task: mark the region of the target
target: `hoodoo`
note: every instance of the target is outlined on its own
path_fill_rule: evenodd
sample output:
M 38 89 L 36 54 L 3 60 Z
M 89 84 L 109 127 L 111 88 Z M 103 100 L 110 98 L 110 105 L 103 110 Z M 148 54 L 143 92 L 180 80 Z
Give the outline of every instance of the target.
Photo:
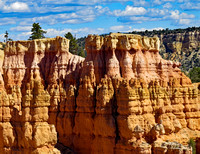
M 138 154 L 165 153 L 192 153 L 191 148 L 186 145 L 191 138 L 200 138 L 200 84 L 192 84 L 189 78 L 183 74 L 179 68 L 180 64 L 162 59 L 159 53 L 160 40 L 156 37 L 145 37 L 139 35 L 127 34 L 113 33 L 104 37 L 96 35 L 89 35 L 86 40 L 86 46 L 87 56 L 85 59 L 81 57 L 74 55 L 69 52 L 69 40 L 59 37 L 48 39 L 41 39 L 30 41 L 17 41 L 7 42 L 4 54 L 5 53 L 0 80 L 0 150 L 4 153 L 63 153 L 69 151 L 73 151 L 77 153 L 108 154 L 134 153 Z

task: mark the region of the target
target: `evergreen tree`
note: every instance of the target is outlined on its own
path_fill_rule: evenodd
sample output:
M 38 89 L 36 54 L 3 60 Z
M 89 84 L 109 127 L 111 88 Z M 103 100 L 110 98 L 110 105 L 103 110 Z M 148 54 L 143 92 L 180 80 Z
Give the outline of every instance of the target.
M 6 40 L 7 43 L 8 37 L 8 32 L 6 31 L 4 36 Z
M 5 42 L 10 41 L 14 41 L 10 38 L 9 37 L 8 39 L 9 35 L 8 31 L 6 31 L 4 36 L 6 40 L 5 41 Z
M 86 57 L 85 53 L 84 48 L 83 49 L 80 45 L 78 48 L 78 55 L 82 57 Z
M 69 48 L 69 52 L 71 52 L 73 54 L 78 54 L 78 46 L 76 38 L 74 37 L 73 36 L 69 31 L 68 33 L 64 35 L 65 37 L 66 38 L 70 40 Z
M 29 36 L 29 40 L 31 40 L 45 38 L 44 33 L 45 35 L 46 31 L 42 30 L 41 25 L 40 27 L 39 23 L 33 23 L 31 31 L 32 33 L 30 37 Z
M 193 83 L 200 82 L 200 67 L 194 67 L 194 68 L 190 70 L 189 75 L 190 78 Z
M 13 41 L 13 39 L 9 38 L 8 37 L 8 41 Z

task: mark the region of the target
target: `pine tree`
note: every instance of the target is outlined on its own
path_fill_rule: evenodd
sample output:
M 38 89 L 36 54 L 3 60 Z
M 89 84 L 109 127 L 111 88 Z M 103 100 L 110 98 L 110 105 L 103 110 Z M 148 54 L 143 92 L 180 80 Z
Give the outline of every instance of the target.
M 71 52 L 73 54 L 78 54 L 78 46 L 76 38 L 74 37 L 73 36 L 69 31 L 68 33 L 64 35 L 65 37 L 66 38 L 70 40 L 69 48 L 69 52 Z
M 39 23 L 33 23 L 31 31 L 32 33 L 30 37 L 29 36 L 29 40 L 31 40 L 45 38 L 44 33 L 45 35 L 46 31 L 42 30 L 41 25 L 40 27 Z
M 4 36 L 6 39 L 6 43 L 8 39 L 8 32 L 6 31 Z

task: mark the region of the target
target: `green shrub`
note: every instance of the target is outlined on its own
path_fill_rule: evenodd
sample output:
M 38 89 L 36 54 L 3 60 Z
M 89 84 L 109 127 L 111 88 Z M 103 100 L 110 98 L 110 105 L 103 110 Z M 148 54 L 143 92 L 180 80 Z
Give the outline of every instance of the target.
M 200 82 L 200 67 L 195 67 L 189 71 L 189 76 L 191 80 L 193 83 Z

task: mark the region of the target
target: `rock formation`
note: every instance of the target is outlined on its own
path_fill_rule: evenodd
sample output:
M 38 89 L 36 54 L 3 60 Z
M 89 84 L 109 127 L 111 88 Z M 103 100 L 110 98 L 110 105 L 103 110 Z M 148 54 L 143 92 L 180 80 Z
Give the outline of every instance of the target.
M 200 47 L 200 31 L 196 30 L 195 31 L 191 31 L 187 32 L 174 34 L 162 35 L 160 37 L 161 41 L 162 41 L 166 48 L 172 52 L 178 52 L 180 55 L 181 51 L 183 52 L 190 52 L 199 47 Z
M 194 29 L 186 28 L 188 29 L 176 30 L 169 30 L 171 31 L 163 30 L 142 32 L 130 32 L 133 33 L 144 35 L 151 36 L 157 35 L 160 40 L 160 49 L 159 51 L 161 56 L 165 59 L 180 62 L 181 64 L 180 69 L 186 72 L 187 72 L 194 67 L 200 67 L 200 32 L 199 28 L 195 30 Z M 83 47 L 85 43 L 86 38 L 79 38 L 78 41 L 79 46 Z
M 57 142 L 57 136 L 56 125 L 50 122 L 54 120 L 54 112 L 57 111 L 58 103 L 57 99 L 50 95 L 53 87 L 57 88 L 62 82 L 73 84 L 75 84 L 79 78 L 80 69 L 83 58 L 73 55 L 68 52 L 69 40 L 58 37 L 54 39 L 48 39 L 29 41 L 24 41 L 8 42 L 5 49 L 5 56 L 3 66 L 3 77 L 0 78 L 1 86 L 1 140 L 1 151 L 5 153 L 20 151 L 22 153 L 59 153 L 59 151 L 53 147 Z
M 175 61 L 181 62 L 182 66 L 181 67 L 182 70 L 187 71 L 194 67 L 200 67 L 200 31 L 198 30 L 194 30 L 196 31 L 188 31 L 181 33 L 175 33 L 164 35 L 159 35 L 159 37 L 161 41 L 161 45 L 160 54 L 161 54 L 163 58 Z
M 200 84 L 193 85 L 190 80 L 179 70 L 180 63 L 163 60 L 159 54 L 159 48 L 160 44 L 159 39 L 155 37 L 151 38 L 134 35 L 114 34 L 103 37 L 94 35 L 89 35 L 86 40 L 87 57 L 85 59 L 74 55 L 68 52 L 69 44 L 69 40 L 59 37 L 52 39 L 45 39 L 30 41 L 24 41 L 8 42 L 5 49 L 5 56 L 3 64 L 3 71 L 0 76 L 1 100 L 0 147 L 2 152 L 37 153 L 60 153 L 54 147 L 56 143 L 59 144 L 58 148 L 63 152 L 66 147 L 78 153 L 137 153 L 144 154 L 162 150 L 166 152 L 186 152 L 191 153 L 191 149 L 185 146 L 190 138 L 195 138 L 200 137 L 200 109 L 199 105 L 200 95 Z

